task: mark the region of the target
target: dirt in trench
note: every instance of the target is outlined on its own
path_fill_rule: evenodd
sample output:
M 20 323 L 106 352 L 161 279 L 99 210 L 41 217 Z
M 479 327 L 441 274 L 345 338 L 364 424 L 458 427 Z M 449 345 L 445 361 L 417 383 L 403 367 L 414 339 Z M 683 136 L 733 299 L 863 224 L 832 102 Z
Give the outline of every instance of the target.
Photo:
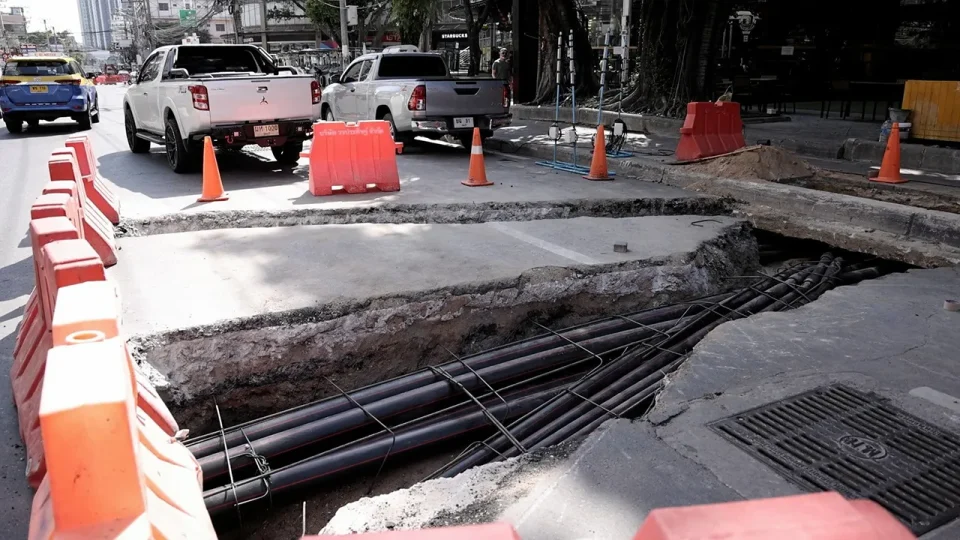
M 708 158 L 687 164 L 681 165 L 685 171 L 726 178 L 749 180 L 779 181 L 785 179 L 809 177 L 816 173 L 816 169 L 788 151 L 772 146 L 751 146 L 733 153 L 712 158 Z

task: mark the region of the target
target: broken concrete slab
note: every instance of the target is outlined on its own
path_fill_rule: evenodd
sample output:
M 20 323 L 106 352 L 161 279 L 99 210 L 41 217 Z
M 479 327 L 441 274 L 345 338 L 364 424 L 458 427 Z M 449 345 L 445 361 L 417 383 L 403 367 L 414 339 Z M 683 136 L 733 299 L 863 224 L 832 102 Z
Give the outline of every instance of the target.
M 209 398 L 217 396 L 222 408 L 237 406 L 238 414 L 267 413 L 332 393 L 325 376 L 336 376 L 339 385 L 354 388 L 448 358 L 446 348 L 461 355 L 502 344 L 537 330 L 531 319 L 556 327 L 579 323 L 591 318 L 709 294 L 731 287 L 726 278 L 756 269 L 757 247 L 747 223 L 726 217 L 678 216 L 615 219 L 587 218 L 461 225 L 339 225 L 206 231 L 121 239 L 125 262 L 110 271 L 123 296 L 125 330 L 136 337 L 138 357 L 157 369 L 155 381 L 173 408 L 180 407 L 178 421 L 196 429 L 188 407 L 202 402 L 205 416 L 196 423 L 209 428 Z M 627 242 L 630 252 L 615 253 L 614 242 Z M 157 253 L 163 253 L 163 270 L 156 268 Z
M 195 203 L 201 180 L 190 175 L 169 176 L 165 163 L 156 165 L 156 172 L 148 160 L 140 174 L 156 180 L 154 185 L 140 179 L 127 190 L 123 170 L 108 176 L 119 185 L 124 202 L 123 220 L 118 229 L 121 236 L 135 236 L 223 228 L 356 223 L 455 223 L 562 218 L 583 216 L 618 217 L 671 214 L 720 214 L 729 210 L 723 201 L 668 186 L 658 186 L 636 181 L 588 182 L 579 175 L 536 167 L 533 160 L 520 156 L 499 155 L 486 157 L 487 176 L 496 185 L 474 190 L 459 183 L 466 177 L 469 154 L 461 148 L 427 143 L 397 157 L 402 189 L 396 192 L 313 197 L 307 189 L 307 162 L 295 169 L 277 169 L 275 162 L 255 159 L 250 152 L 220 156 L 223 180 L 231 198 L 212 204 Z
M 743 216 L 749 217 L 758 227 L 790 236 L 826 241 L 840 248 L 892 258 L 919 266 L 930 267 L 960 263 L 960 214 L 944 212 L 772 182 L 726 178 L 690 172 L 681 165 L 666 163 L 664 157 L 635 156 L 630 158 L 610 159 L 610 168 L 618 171 L 622 177 L 633 177 L 736 200 Z M 549 159 L 552 155 L 552 148 L 542 144 L 531 144 L 519 147 L 512 141 L 496 137 L 487 143 L 495 148 L 512 148 L 516 151 Z M 829 240 L 821 237 L 817 229 L 832 229 L 838 232 Z M 561 147 L 558 152 L 560 159 L 570 159 L 570 148 Z M 807 228 L 812 222 L 817 228 Z
M 828 291 L 819 300 L 796 310 L 763 314 L 723 324 L 705 337 L 678 371 L 671 375 L 652 412 L 642 421 L 611 420 L 584 441 L 566 460 L 535 473 L 540 479 L 524 478 L 526 495 L 495 500 L 500 511 L 479 521 L 505 520 L 514 524 L 525 540 L 570 540 L 582 538 L 626 538 L 652 508 L 797 494 L 801 490 L 712 431 L 709 422 L 837 381 L 861 390 L 876 392 L 908 412 L 949 431 L 960 432 L 960 369 L 954 360 L 960 341 L 956 328 L 958 314 L 943 309 L 943 301 L 960 290 L 960 271 L 956 268 L 911 271 Z M 458 476 L 444 484 L 429 482 L 395 494 L 357 501 L 338 512 L 324 531 L 340 530 L 345 525 L 356 531 L 379 527 L 380 515 L 395 515 L 395 510 L 420 503 L 415 493 L 456 492 Z M 477 468 L 468 473 L 480 477 L 488 470 L 493 482 L 509 486 L 509 476 L 498 473 L 508 462 Z M 953 539 L 960 533 L 960 525 L 956 521 L 924 535 L 923 539 Z M 472 522 L 471 513 L 455 508 L 446 515 L 450 522 Z M 393 521 L 395 529 L 419 523 L 414 516 Z M 475 499 L 482 507 L 490 498 L 482 488 Z M 470 508 L 470 501 L 460 500 L 460 507 Z M 524 474 L 522 462 L 515 474 Z

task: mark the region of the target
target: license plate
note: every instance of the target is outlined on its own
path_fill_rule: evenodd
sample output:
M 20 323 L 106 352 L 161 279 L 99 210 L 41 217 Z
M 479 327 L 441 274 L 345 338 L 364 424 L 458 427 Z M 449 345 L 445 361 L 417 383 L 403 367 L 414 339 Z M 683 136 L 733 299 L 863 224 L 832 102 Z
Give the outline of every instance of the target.
M 474 127 L 474 119 L 471 117 L 459 117 L 454 119 L 454 128 L 470 128 Z
M 29 87 L 30 93 L 48 93 L 48 86 L 42 85 L 44 86 L 31 86 Z
M 275 124 L 269 125 L 255 125 L 253 129 L 254 129 L 254 136 L 259 138 L 260 137 L 272 137 L 279 136 L 279 125 Z

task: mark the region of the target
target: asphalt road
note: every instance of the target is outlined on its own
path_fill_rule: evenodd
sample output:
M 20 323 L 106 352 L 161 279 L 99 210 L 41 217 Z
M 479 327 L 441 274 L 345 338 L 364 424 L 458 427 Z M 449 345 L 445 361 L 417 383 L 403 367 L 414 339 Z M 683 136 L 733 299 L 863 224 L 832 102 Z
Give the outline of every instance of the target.
M 22 134 L 12 135 L 0 122 L 0 368 L 0 480 L 0 529 L 4 538 L 26 538 L 33 495 L 24 478 L 25 461 L 9 379 L 9 373 L 16 334 L 25 303 L 33 287 L 32 255 L 27 230 L 30 206 L 49 178 L 45 163 L 51 151 L 62 146 L 69 136 L 79 132 L 76 123 L 65 119 L 52 123 L 42 123 L 37 129 L 26 129 Z M 126 150 L 121 107 L 124 87 L 101 87 L 102 120 L 90 133 L 97 152 Z

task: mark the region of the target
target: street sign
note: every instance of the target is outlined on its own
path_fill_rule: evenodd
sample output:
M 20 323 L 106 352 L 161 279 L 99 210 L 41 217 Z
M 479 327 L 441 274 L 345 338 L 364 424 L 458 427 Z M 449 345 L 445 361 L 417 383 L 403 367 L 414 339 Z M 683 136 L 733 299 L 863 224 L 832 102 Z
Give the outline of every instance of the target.
M 353 26 L 358 24 L 358 7 L 355 5 L 347 5 L 347 24 Z
M 197 25 L 197 13 L 195 9 L 180 9 L 179 12 L 179 19 L 181 27 L 192 27 Z

